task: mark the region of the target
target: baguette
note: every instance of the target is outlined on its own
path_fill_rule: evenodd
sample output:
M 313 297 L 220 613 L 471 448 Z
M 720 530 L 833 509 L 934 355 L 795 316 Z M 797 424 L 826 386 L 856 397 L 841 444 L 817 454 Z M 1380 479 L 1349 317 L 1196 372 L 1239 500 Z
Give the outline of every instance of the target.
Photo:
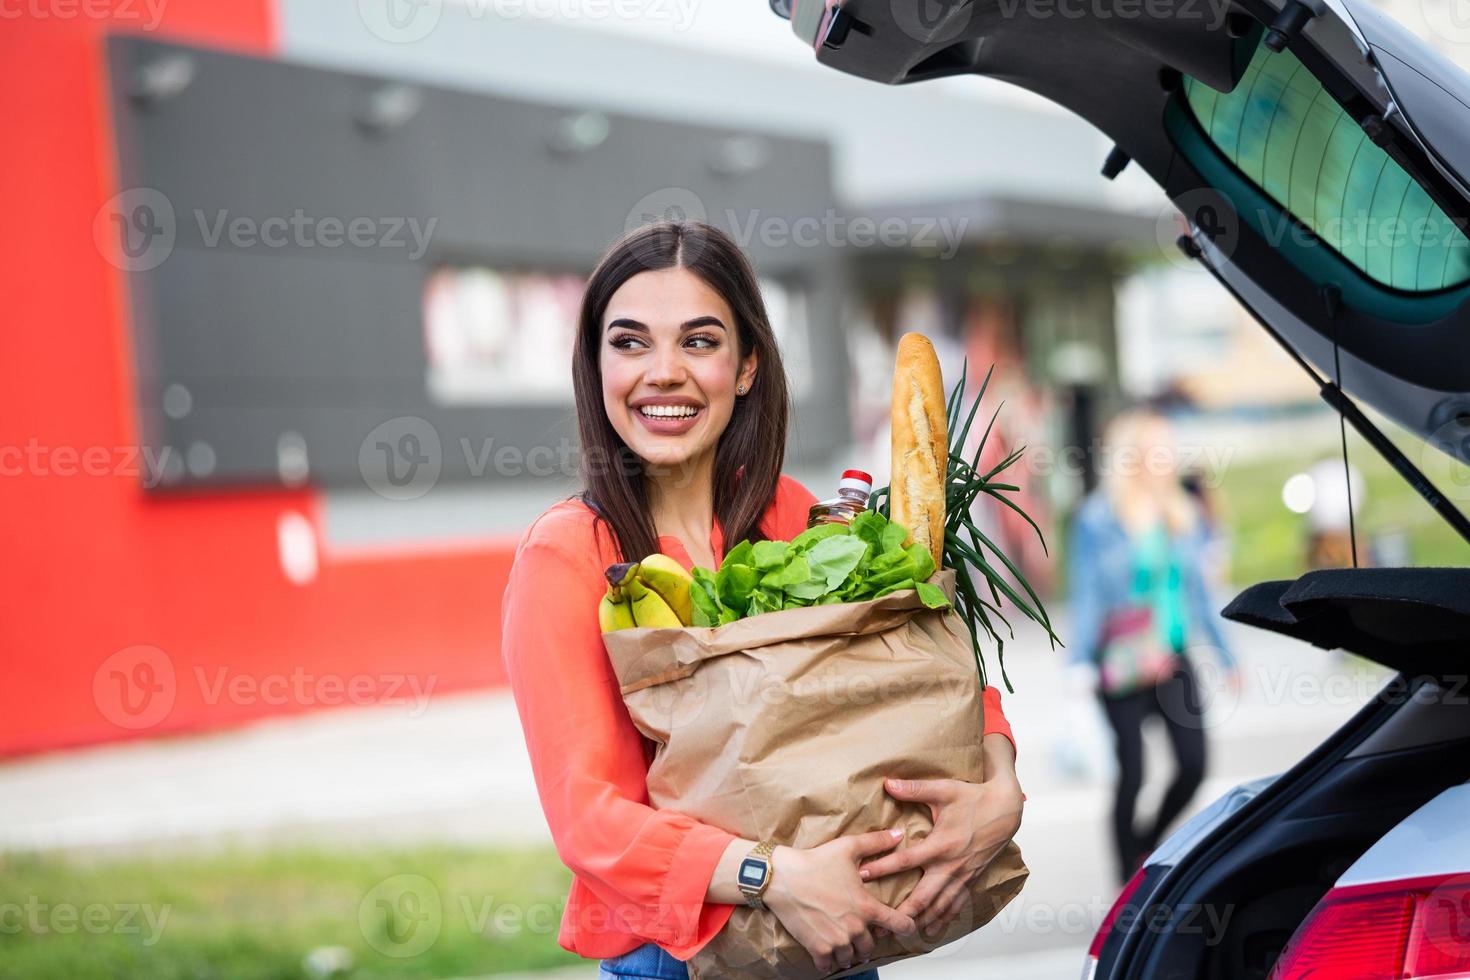
M 902 335 L 897 350 L 891 410 L 891 449 L 890 518 L 910 530 L 905 543 L 916 542 L 924 544 L 938 565 L 942 558 L 944 543 L 948 432 L 941 369 L 932 343 L 921 333 L 911 332 Z

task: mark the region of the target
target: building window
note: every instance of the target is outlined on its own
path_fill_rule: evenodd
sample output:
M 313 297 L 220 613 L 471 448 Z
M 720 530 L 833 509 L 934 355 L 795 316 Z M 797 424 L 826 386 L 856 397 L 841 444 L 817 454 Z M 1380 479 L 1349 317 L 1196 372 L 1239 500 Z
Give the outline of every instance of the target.
M 505 271 L 483 266 L 441 267 L 430 274 L 423 299 L 428 392 L 437 403 L 451 405 L 518 404 L 572 404 L 571 358 L 585 277 L 574 273 L 531 271 Z M 795 398 L 803 397 L 811 391 L 812 377 L 808 304 L 805 289 L 786 282 L 764 278 L 759 282 Z

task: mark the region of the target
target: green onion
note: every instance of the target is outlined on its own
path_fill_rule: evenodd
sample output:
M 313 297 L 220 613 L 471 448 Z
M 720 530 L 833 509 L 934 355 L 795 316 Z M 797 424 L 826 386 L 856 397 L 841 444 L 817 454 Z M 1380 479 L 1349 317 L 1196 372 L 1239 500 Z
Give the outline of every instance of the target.
M 1012 640 L 1015 632 L 1000 608 L 1007 601 L 1045 629 L 1054 649 L 1060 643 L 1043 604 L 1018 567 L 975 524 L 970 514 L 973 503 L 983 494 L 1016 512 L 1035 530 L 1045 553 L 1049 554 L 1040 526 L 1008 495 L 1019 492 L 1018 484 L 997 481 L 997 477 L 1021 458 L 1024 447 L 1018 448 L 986 473 L 979 473 L 979 461 L 1001 407 L 992 414 L 970 461 L 960 455 L 994 370 L 988 373 L 961 423 L 968 360 L 946 403 L 947 427 L 950 438 L 946 479 L 946 524 L 940 566 L 956 570 L 956 606 L 970 633 L 980 684 L 987 683 L 981 634 L 993 641 L 1006 690 L 1015 693 L 1004 665 L 1004 640 L 990 617 L 1000 620 Z M 890 485 L 876 489 L 870 498 L 870 507 L 889 518 Z M 977 590 L 976 582 L 983 582 L 984 590 Z M 989 602 L 980 592 L 988 592 Z

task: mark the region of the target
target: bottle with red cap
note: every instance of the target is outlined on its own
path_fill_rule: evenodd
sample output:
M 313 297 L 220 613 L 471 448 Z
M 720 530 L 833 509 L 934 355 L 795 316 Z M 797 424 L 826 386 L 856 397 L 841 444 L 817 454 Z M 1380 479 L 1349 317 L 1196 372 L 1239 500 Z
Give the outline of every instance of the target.
M 866 509 L 872 489 L 872 476 L 858 469 L 848 469 L 843 472 L 836 497 L 816 503 L 809 511 L 808 528 L 829 523 L 850 524 L 854 517 Z

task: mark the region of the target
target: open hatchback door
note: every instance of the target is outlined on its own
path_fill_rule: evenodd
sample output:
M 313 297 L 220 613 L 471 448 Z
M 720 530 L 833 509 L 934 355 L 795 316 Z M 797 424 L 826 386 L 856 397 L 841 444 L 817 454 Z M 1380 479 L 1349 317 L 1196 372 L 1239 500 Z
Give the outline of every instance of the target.
M 894 85 L 965 73 L 993 77 L 1024 87 L 1075 112 L 1115 141 L 1102 173 L 1112 178 L 1131 162 L 1155 179 L 1189 222 L 1179 246 L 1209 269 L 1317 378 L 1329 400 L 1359 426 L 1353 404 L 1335 396 L 1338 390 L 1374 407 L 1446 454 L 1470 464 L 1470 238 L 1470 78 L 1364 0 L 1289 0 L 1283 8 L 1262 0 L 798 0 L 793 9 L 775 0 L 823 65 L 879 82 Z M 1467 539 L 1470 526 L 1426 485 L 1417 486 Z
M 1100 165 L 1104 178 L 1138 165 L 1158 183 L 1184 216 L 1178 246 L 1213 274 L 1295 358 L 1331 403 L 1468 542 L 1470 522 L 1357 407 L 1369 404 L 1425 441 L 1418 463 L 1446 472 L 1470 460 L 1470 244 L 1470 78 L 1362 0 L 1116 0 L 794 0 L 771 0 L 822 64 L 878 82 L 895 85 L 966 73 L 989 76 L 1024 87 L 1081 115 L 1116 144 Z M 1127 929 L 1110 912 L 1088 953 L 1082 975 L 1090 980 L 1294 980 L 1311 976 L 1470 977 L 1470 901 L 1452 933 L 1432 916 L 1442 883 L 1470 882 L 1470 837 L 1425 830 L 1448 807 L 1462 829 L 1470 785 L 1470 697 L 1466 697 L 1466 651 L 1470 649 L 1470 568 L 1331 569 L 1250 587 L 1226 609 L 1228 618 L 1374 659 L 1400 674 L 1329 739 L 1282 774 L 1237 787 L 1164 842 L 1117 900 L 1138 912 Z M 1232 910 L 1230 928 L 1210 939 L 1188 925 L 1187 912 L 1204 908 Z M 1363 911 L 1391 907 L 1403 913 L 1403 927 L 1374 929 Z

